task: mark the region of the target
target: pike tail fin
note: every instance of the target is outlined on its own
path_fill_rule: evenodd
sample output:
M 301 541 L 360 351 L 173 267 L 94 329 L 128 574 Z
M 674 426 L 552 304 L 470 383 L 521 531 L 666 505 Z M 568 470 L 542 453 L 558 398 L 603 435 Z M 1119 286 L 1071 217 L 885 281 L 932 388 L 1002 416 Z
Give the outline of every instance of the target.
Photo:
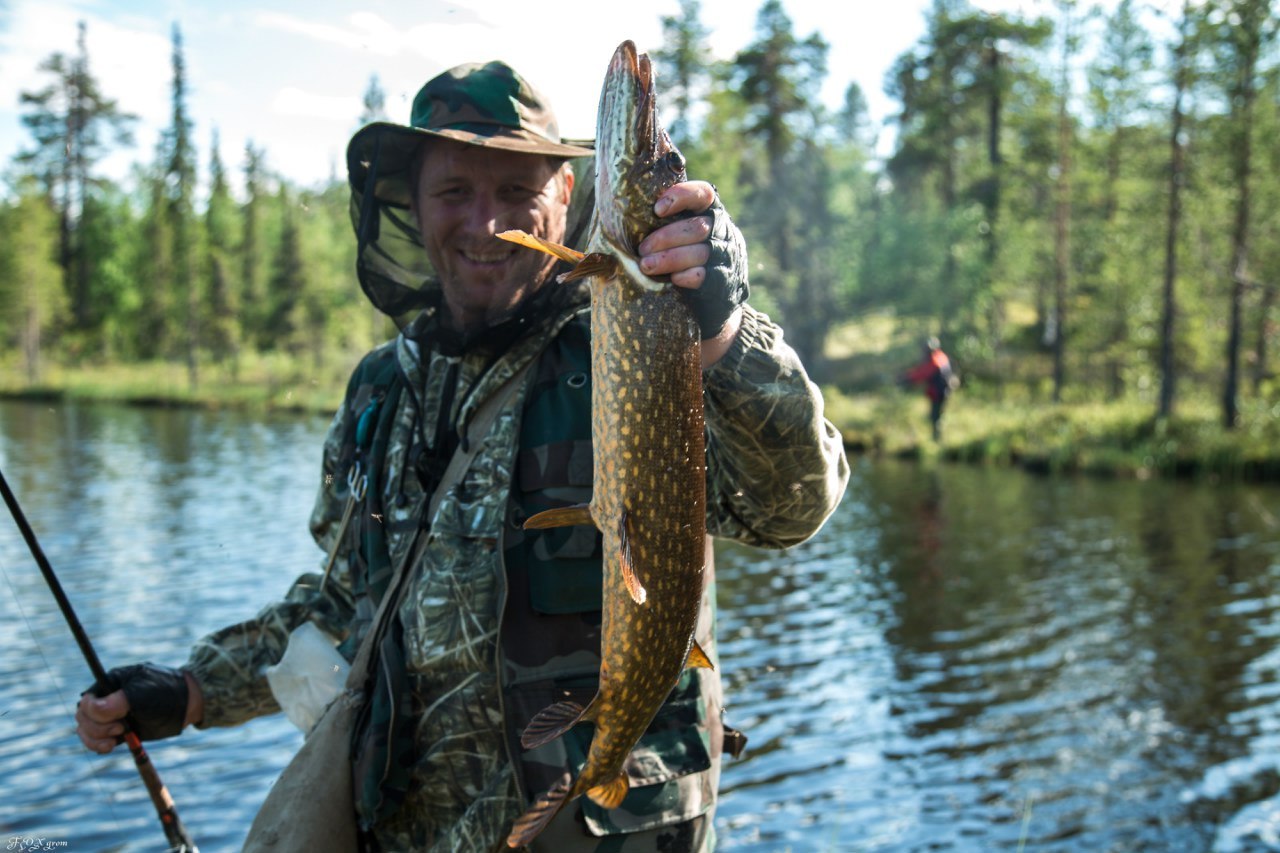
M 535 716 L 521 734 L 521 745 L 526 749 L 532 749 L 550 742 L 561 736 L 580 721 L 594 718 L 593 709 L 595 700 L 585 708 L 576 702 L 566 701 L 555 703 L 545 708 Z
M 568 800 L 571 787 L 571 776 L 566 772 L 562 778 L 514 823 L 506 842 L 508 847 L 515 848 L 528 845 L 545 829 Z
M 625 771 L 620 771 L 616 777 L 610 781 L 592 788 L 586 792 L 586 796 L 602 808 L 609 809 L 617 808 L 622 802 L 629 790 L 629 779 Z

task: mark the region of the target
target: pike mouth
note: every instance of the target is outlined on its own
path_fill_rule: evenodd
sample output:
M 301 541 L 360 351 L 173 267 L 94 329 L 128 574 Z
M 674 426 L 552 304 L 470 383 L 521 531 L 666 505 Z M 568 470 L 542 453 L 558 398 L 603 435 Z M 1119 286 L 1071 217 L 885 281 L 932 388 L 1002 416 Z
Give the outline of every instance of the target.
M 614 134 L 614 141 L 629 145 L 631 158 L 635 158 L 656 144 L 656 106 L 654 77 L 651 63 L 647 54 L 640 54 L 632 41 L 623 41 L 614 53 L 606 76 L 612 84 L 606 86 L 606 99 L 616 99 L 621 103 L 629 102 L 634 106 L 625 112 L 630 113 L 631 123 L 630 132 Z M 602 102 L 602 117 L 605 113 L 605 106 Z

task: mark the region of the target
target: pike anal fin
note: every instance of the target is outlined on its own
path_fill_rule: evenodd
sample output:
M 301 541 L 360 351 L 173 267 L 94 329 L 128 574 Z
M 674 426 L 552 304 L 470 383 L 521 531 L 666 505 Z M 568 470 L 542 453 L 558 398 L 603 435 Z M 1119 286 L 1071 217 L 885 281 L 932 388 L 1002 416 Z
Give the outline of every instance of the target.
M 629 790 L 629 780 L 626 772 L 620 772 L 615 778 L 605 783 L 592 788 L 586 791 L 586 796 L 595 803 L 605 809 L 613 809 L 619 807 Z
M 714 666 L 709 657 L 696 640 L 694 640 L 686 662 L 686 668 L 705 668 L 714 670 Z
M 638 605 L 644 605 L 647 600 L 647 592 L 636 573 L 634 564 L 628 525 L 628 514 L 624 511 L 619 520 L 618 528 L 620 543 L 620 565 L 624 583 L 632 600 Z
M 552 704 L 535 715 L 521 735 L 521 745 L 526 749 L 533 749 L 550 742 L 561 736 L 583 719 L 591 719 L 590 710 L 594 702 L 586 707 L 570 700 Z
M 578 504 L 570 506 L 555 508 L 536 513 L 525 520 L 522 526 L 526 529 L 546 529 L 566 526 L 585 525 L 595 526 L 595 521 L 591 514 L 589 504 Z

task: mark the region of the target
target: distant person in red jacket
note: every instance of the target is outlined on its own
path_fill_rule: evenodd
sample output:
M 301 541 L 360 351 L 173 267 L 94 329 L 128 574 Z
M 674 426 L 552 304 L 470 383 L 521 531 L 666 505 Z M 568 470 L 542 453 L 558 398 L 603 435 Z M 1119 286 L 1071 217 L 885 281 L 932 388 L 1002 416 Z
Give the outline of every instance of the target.
M 932 435 L 935 442 L 940 439 L 940 425 L 946 401 L 958 383 L 946 354 L 941 350 L 939 340 L 931 336 L 925 341 L 923 361 L 902 374 L 901 380 L 902 384 L 917 384 L 922 385 L 931 404 L 930 416 L 932 428 Z

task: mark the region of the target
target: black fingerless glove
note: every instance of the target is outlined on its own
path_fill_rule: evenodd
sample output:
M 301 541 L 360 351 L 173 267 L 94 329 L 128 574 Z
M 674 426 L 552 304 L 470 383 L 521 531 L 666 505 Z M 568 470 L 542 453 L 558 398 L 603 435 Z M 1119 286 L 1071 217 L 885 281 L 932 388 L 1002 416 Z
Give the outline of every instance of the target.
M 106 675 L 106 681 L 95 683 L 90 691 L 98 698 L 118 690 L 123 690 L 130 706 L 129 719 L 134 730 L 142 740 L 153 740 L 177 736 L 184 727 L 188 701 L 188 688 L 184 671 L 148 663 L 112 668 Z
M 711 207 L 703 214 L 712 216 L 712 228 L 709 236 L 710 256 L 706 265 L 706 276 L 700 288 L 685 291 L 689 306 L 694 314 L 704 340 L 715 337 L 723 328 L 725 323 L 734 310 L 747 300 L 749 292 L 746 244 L 741 233 L 730 217 L 717 195 Z

